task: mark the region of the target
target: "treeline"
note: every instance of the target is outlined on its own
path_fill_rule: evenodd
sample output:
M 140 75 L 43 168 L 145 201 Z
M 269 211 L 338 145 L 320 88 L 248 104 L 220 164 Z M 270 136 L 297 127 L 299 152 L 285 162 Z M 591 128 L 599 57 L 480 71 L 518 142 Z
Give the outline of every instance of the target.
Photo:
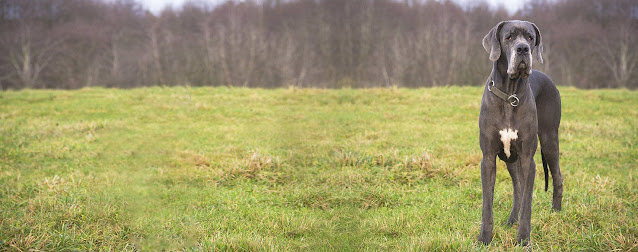
M 558 84 L 589 88 L 638 88 L 638 0 L 560 0 L 531 2 L 511 17 L 504 9 L 492 9 L 484 2 L 462 6 L 450 1 L 404 0 L 299 0 L 231 1 L 215 6 L 202 2 L 190 2 L 176 9 L 167 8 L 156 16 L 134 1 L 66 0 L 0 0 L 0 89 L 38 88 L 79 88 L 87 86 L 130 87 L 161 85 L 272 87 L 366 87 L 389 86 L 415 87 L 449 85 L 483 85 L 492 66 L 481 44 L 482 37 L 499 21 L 510 19 L 530 20 L 539 26 L 543 35 L 545 64 L 535 63 L 535 68 L 548 73 Z

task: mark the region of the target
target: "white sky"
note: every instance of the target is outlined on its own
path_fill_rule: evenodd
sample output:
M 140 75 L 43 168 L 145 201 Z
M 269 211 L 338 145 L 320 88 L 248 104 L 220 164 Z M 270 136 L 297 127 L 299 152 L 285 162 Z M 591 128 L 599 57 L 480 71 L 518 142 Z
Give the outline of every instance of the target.
M 157 14 L 165 7 L 170 4 L 174 8 L 181 6 L 185 1 L 186 0 L 140 0 L 138 1 L 147 8 L 153 13 Z
M 173 8 L 177 8 L 181 6 L 186 0 L 139 0 L 145 7 L 149 8 L 150 11 L 157 14 L 165 7 L 170 4 Z M 488 3 L 494 7 L 500 6 L 501 5 L 505 7 L 511 14 L 523 6 L 526 0 L 487 0 Z M 226 0 L 206 0 L 205 2 L 216 4 L 224 2 Z M 471 3 L 476 1 L 474 0 L 454 0 L 457 2 L 462 3 Z
M 489 4 L 493 6 L 504 6 L 509 12 L 511 14 L 523 7 L 523 5 L 527 2 L 524 0 L 488 0 Z

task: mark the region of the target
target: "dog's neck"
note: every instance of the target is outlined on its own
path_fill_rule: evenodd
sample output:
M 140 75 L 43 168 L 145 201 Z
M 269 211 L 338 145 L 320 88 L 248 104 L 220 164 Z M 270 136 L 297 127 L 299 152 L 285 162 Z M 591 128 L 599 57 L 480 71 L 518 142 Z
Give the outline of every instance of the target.
M 520 96 L 520 94 L 525 92 L 528 88 L 528 78 L 522 78 L 510 79 L 507 70 L 507 65 L 508 63 L 506 57 L 502 56 L 498 60 L 493 63 L 493 67 L 492 71 L 491 76 L 492 81 L 494 81 L 494 86 L 508 95 L 517 94 Z

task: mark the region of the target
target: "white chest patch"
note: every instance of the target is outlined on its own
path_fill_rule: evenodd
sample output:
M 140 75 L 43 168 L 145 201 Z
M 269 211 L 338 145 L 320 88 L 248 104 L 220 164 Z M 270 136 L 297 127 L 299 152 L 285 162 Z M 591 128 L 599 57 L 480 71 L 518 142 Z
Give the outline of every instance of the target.
M 500 131 L 499 132 L 500 136 L 501 136 L 500 140 L 503 142 L 503 146 L 504 152 L 508 158 L 509 158 L 511 154 L 510 149 L 510 145 L 512 140 L 516 140 L 518 137 L 517 132 L 519 131 L 517 130 L 512 131 L 512 129 L 504 129 Z

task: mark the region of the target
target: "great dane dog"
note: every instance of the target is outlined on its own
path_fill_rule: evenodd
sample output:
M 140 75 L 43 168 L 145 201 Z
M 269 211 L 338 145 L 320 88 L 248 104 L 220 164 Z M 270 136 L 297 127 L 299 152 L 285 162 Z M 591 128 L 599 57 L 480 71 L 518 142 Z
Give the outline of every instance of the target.
M 478 241 L 489 245 L 493 236 L 493 200 L 496 170 L 496 156 L 505 161 L 513 183 L 513 204 L 507 224 L 511 225 L 519 221 L 517 243 L 527 245 L 529 241 L 531 228 L 532 197 L 536 171 L 536 166 L 533 158 L 537 148 L 537 134 L 541 145 L 541 153 L 545 174 L 545 191 L 548 184 L 548 166 L 553 179 L 553 197 L 552 208 L 560 212 L 563 189 L 563 181 L 559 165 L 559 148 L 558 131 L 561 115 L 561 105 L 560 94 L 552 81 L 543 73 L 532 69 L 532 52 L 536 51 L 537 59 L 541 64 L 543 48 L 541 34 L 535 24 L 526 21 L 512 20 L 498 23 L 484 38 L 482 43 L 493 64 L 492 72 L 487 80 L 482 98 L 479 120 L 480 136 L 480 145 L 483 156 L 481 163 L 482 203 L 482 222 Z

